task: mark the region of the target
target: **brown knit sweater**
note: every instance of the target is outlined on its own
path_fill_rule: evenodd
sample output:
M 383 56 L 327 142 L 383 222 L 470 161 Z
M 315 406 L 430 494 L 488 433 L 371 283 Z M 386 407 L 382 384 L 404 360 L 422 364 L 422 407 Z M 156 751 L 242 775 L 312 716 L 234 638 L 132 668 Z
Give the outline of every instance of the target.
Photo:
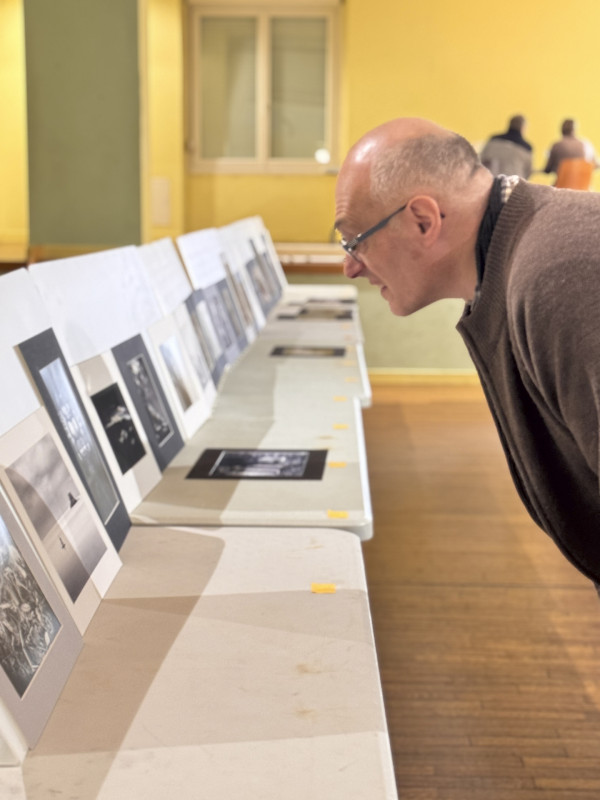
M 533 520 L 550 535 L 567 558 L 582 572 L 600 584 L 600 499 L 599 474 L 600 372 L 600 194 L 556 189 L 520 181 L 498 218 L 487 256 L 480 294 L 473 307 L 468 305 L 457 326 L 473 358 L 497 426 L 515 484 Z

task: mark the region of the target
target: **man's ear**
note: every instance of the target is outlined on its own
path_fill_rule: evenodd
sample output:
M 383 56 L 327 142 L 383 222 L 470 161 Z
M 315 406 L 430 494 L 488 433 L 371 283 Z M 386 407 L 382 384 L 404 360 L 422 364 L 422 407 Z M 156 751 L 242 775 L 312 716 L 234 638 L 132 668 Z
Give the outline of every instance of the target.
M 436 200 L 428 195 L 419 195 L 412 198 L 409 203 L 407 210 L 414 225 L 418 233 L 421 244 L 427 246 L 433 245 L 437 240 L 441 231 L 441 226 L 443 215 Z

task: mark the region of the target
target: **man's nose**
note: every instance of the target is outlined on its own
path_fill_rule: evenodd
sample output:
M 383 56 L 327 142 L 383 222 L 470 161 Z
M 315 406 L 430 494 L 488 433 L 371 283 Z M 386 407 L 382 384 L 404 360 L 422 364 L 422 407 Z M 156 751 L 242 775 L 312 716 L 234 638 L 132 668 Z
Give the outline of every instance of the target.
M 352 279 L 359 277 L 361 273 L 362 269 L 362 264 L 352 257 L 351 255 L 347 254 L 344 260 L 343 265 L 343 270 L 346 277 Z

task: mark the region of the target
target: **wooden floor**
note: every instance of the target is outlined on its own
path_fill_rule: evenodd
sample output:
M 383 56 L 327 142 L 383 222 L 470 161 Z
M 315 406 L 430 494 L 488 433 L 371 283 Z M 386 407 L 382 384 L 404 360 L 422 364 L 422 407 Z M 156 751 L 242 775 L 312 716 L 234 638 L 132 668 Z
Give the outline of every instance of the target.
M 374 540 L 364 544 L 369 590 L 400 800 L 598 800 L 600 796 L 600 601 L 591 583 L 577 572 L 527 516 L 513 488 L 495 429 L 479 387 L 413 387 L 374 387 L 374 405 L 364 413 L 375 528 Z

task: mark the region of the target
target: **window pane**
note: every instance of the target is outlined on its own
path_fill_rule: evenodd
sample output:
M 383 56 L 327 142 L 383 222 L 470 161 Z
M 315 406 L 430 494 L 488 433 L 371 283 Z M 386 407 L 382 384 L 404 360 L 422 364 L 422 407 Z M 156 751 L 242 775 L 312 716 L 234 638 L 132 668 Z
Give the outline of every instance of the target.
M 297 18 L 279 18 L 272 21 L 271 30 L 272 87 L 271 153 L 272 157 L 291 158 L 313 158 L 316 150 L 325 146 L 325 105 L 327 24 L 325 19 Z
M 256 157 L 255 111 L 256 99 L 256 20 L 251 18 L 217 18 L 207 17 L 202 20 L 201 55 L 201 117 L 202 123 L 201 144 L 202 158 L 237 157 Z

